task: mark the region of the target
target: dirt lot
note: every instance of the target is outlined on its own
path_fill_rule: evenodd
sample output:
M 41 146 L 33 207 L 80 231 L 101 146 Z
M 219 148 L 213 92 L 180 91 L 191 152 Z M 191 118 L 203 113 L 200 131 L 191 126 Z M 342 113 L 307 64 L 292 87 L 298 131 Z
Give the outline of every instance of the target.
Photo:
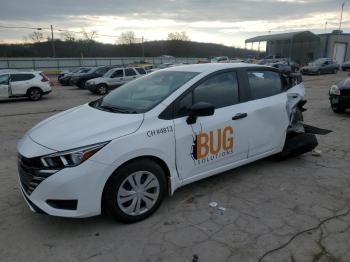
M 304 77 L 308 102 L 305 117 L 307 123 L 335 131 L 327 136 L 319 137 L 321 156 L 314 156 L 309 154 L 282 162 L 263 160 L 193 184 L 178 190 L 173 197 L 168 197 L 155 215 L 139 224 L 125 225 L 104 217 L 98 217 L 87 219 L 65 219 L 36 214 L 31 212 L 20 195 L 16 167 L 16 142 L 29 128 L 59 110 L 63 110 L 97 98 L 86 91 L 71 87 L 55 87 L 53 92 L 41 101 L 33 102 L 24 100 L 0 102 L 0 178 L 0 261 L 117 261 L 121 262 L 144 261 L 192 261 L 194 255 L 198 255 L 198 262 L 236 261 L 240 262 L 259 261 L 309 261 L 350 261 L 350 114 L 336 115 L 330 109 L 327 94 L 329 87 L 338 80 L 345 78 L 345 72 L 340 72 L 336 75 L 328 75 Z M 223 213 L 208 206 L 212 200 L 227 209 Z

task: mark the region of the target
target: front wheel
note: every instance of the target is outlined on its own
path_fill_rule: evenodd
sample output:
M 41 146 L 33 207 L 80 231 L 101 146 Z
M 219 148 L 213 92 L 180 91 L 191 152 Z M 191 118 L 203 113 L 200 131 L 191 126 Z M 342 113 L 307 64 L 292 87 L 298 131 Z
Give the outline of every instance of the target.
M 99 95 L 104 95 L 108 93 L 108 87 L 104 84 L 99 84 L 96 88 L 96 93 Z
M 145 159 L 138 160 L 135 160 L 117 170 L 109 179 L 104 190 L 103 201 L 104 209 L 115 218 L 120 221 L 127 223 L 137 222 L 146 218 L 155 212 L 160 205 L 166 191 L 166 177 L 164 171 L 158 164 L 151 160 Z
M 28 98 L 33 101 L 37 101 L 41 99 L 42 97 L 42 91 L 38 88 L 30 88 L 27 93 Z
M 338 113 L 343 113 L 345 110 L 346 109 L 342 107 L 338 104 L 331 104 L 331 109 L 332 107 L 333 112 Z

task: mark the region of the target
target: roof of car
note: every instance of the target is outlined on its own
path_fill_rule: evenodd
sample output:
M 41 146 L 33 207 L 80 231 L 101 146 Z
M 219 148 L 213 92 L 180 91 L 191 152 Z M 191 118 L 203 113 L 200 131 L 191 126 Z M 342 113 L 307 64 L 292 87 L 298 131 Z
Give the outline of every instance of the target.
M 242 63 L 208 63 L 204 64 L 197 64 L 189 65 L 177 66 L 163 69 L 161 70 L 170 71 L 181 71 L 196 72 L 201 73 L 219 70 L 225 69 L 236 68 L 257 67 L 262 67 L 264 66 L 254 64 Z

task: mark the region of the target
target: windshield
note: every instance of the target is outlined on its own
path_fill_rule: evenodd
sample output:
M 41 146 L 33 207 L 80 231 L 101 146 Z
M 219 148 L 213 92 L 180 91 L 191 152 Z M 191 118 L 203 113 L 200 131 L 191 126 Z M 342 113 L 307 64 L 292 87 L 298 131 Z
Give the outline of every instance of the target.
M 159 71 L 130 82 L 116 89 L 106 96 L 95 102 L 90 104 L 92 106 L 104 110 L 126 113 L 142 113 L 148 111 L 158 104 L 176 90 L 194 77 L 200 73 L 194 72 L 170 71 Z

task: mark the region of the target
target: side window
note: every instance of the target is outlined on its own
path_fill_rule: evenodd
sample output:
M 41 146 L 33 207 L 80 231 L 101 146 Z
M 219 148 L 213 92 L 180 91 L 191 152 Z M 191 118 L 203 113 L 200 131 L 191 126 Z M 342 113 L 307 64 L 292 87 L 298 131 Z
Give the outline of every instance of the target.
M 32 74 L 11 74 L 11 82 L 25 81 L 28 80 L 33 79 L 35 76 Z
M 126 68 L 125 71 L 125 76 L 132 76 L 136 75 L 136 71 L 135 73 L 134 69 L 130 68 Z
M 112 74 L 111 78 L 114 78 L 123 77 L 123 70 L 117 70 Z
M 238 87 L 238 83 L 236 73 L 232 72 L 224 72 L 216 75 L 206 80 L 202 83 L 196 87 L 189 93 L 183 97 L 175 103 L 175 117 L 181 117 L 186 116 L 190 107 L 194 104 L 200 102 L 206 102 L 211 104 L 215 106 L 215 108 L 220 108 L 236 104 L 239 102 Z
M 282 92 L 282 83 L 281 78 L 279 73 L 270 71 L 248 71 L 248 76 L 251 92 L 252 100 L 259 99 L 271 96 L 278 94 Z
M 135 68 L 139 74 L 146 74 L 146 72 L 144 68 Z
M 236 74 L 232 72 L 225 72 L 227 73 L 222 73 L 214 76 L 210 78 L 198 86 L 193 90 L 193 104 L 200 102 L 206 102 L 211 104 L 215 106 L 215 108 L 219 108 L 229 106 L 238 103 L 239 99 L 238 98 L 238 84 Z
M 9 83 L 9 75 L 5 74 L 7 75 L 0 75 L 0 85 L 8 85 Z

